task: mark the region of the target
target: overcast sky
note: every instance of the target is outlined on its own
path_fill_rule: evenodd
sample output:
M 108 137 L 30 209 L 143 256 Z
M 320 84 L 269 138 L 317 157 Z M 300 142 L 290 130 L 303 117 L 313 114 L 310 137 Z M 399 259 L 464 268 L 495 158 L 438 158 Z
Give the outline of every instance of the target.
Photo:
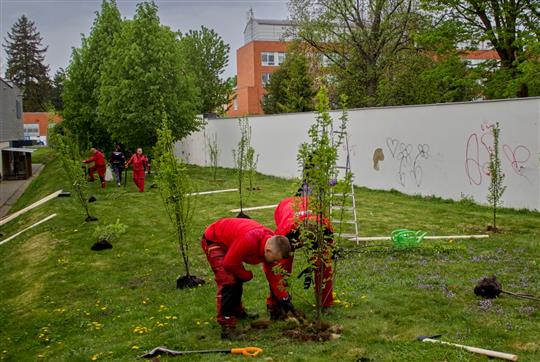
M 3 45 L 12 26 L 21 15 L 25 15 L 34 22 L 43 39 L 43 45 L 48 46 L 48 50 L 46 54 L 46 63 L 50 65 L 51 78 L 59 67 L 66 68 L 69 63 L 72 47 L 79 47 L 81 43 L 81 34 L 88 35 L 96 13 L 100 8 L 101 0 L 0 0 L 0 32 Z M 273 19 L 286 19 L 288 15 L 287 0 L 155 0 L 159 8 L 159 16 L 162 23 L 171 27 L 171 29 L 186 32 L 191 29 L 199 29 L 202 25 L 214 29 L 230 46 L 229 65 L 225 72 L 225 76 L 231 76 L 236 74 L 236 50 L 243 45 L 243 32 L 246 22 L 247 13 L 251 7 L 256 18 Z M 116 0 L 123 18 L 132 18 L 137 4 L 141 0 Z M 6 55 L 2 47 L 0 54 L 0 73 L 3 78 L 5 74 Z

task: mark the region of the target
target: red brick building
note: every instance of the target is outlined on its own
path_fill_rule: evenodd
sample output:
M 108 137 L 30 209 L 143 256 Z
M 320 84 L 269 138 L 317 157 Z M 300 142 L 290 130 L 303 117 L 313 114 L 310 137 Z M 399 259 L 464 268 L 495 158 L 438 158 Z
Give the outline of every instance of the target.
M 52 115 L 47 112 L 23 112 L 24 136 L 25 139 L 40 141 L 47 145 L 47 140 L 48 130 L 50 126 L 49 122 L 50 123 L 55 124 L 60 123 L 63 119 L 61 116 L 56 114 Z
M 264 86 L 274 72 L 285 58 L 288 45 L 287 36 L 287 31 L 292 25 L 291 21 L 255 19 L 251 13 L 244 31 L 245 45 L 238 49 L 236 54 L 237 60 L 237 84 L 235 97 L 227 115 L 233 117 L 255 114 L 262 114 L 261 101 L 265 93 Z

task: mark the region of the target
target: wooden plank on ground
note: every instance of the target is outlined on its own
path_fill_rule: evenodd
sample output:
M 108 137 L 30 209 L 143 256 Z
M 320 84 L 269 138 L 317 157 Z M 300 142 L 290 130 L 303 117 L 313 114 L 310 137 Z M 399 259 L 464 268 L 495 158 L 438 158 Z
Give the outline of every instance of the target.
M 7 216 L 0 220 L 0 226 L 4 225 L 5 224 L 19 216 L 45 203 L 58 196 L 62 191 L 63 190 L 59 190 L 37 201 L 23 209 L 16 212 Z

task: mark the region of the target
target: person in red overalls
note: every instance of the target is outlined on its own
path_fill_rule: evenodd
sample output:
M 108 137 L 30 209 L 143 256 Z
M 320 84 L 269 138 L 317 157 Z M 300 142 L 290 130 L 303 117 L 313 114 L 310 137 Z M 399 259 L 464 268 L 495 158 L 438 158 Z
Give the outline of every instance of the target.
M 146 156 L 142 152 L 142 148 L 138 148 L 136 151 L 125 165 L 126 169 L 132 163 L 133 178 L 134 182 L 138 188 L 139 192 L 144 192 L 145 170 L 148 166 L 148 160 Z
M 288 239 L 284 236 L 274 235 L 272 230 L 251 219 L 233 218 L 223 218 L 208 226 L 203 235 L 201 242 L 203 250 L 214 273 L 217 286 L 217 320 L 222 329 L 221 337 L 225 339 L 240 339 L 244 337 L 235 330 L 237 318 L 244 319 L 251 317 L 246 313 L 241 301 L 244 283 L 254 278 L 252 272 L 245 269 L 243 263 L 254 264 L 263 263 L 265 267 L 290 256 L 291 246 Z M 282 308 L 294 310 L 290 302 L 284 301 Z
M 90 150 L 93 156 L 81 162 L 88 163 L 94 162 L 94 165 L 89 168 L 89 181 L 94 181 L 94 172 L 98 171 L 97 172 L 101 182 L 101 187 L 104 188 L 106 187 L 105 177 L 106 167 L 105 158 L 102 152 L 93 147 Z
M 303 242 L 299 238 L 301 233 L 302 221 L 308 218 L 315 220 L 316 216 L 311 214 L 307 206 L 307 197 L 288 197 L 281 201 L 276 208 L 274 215 L 276 226 L 275 235 L 285 235 L 291 242 L 293 249 L 295 249 L 303 246 Z M 284 280 L 282 274 L 275 274 L 271 268 L 267 269 L 265 267 L 265 272 L 270 285 L 270 294 L 266 302 L 271 319 L 279 319 L 286 315 L 287 311 L 282 310 L 279 302 L 285 298 L 289 298 Z M 323 265 L 323 273 L 322 280 L 315 272 L 315 282 L 317 286 L 323 283 L 323 287 L 321 299 L 323 308 L 329 308 L 333 303 L 332 266 L 331 253 L 327 252 L 323 260 L 315 260 L 314 265 L 315 269 Z M 282 260 L 278 263 L 284 271 L 290 274 L 292 270 L 293 258 L 292 255 L 288 258 Z M 334 232 L 328 219 L 324 218 L 323 222 L 326 226 L 325 235 L 330 235 Z M 333 244 L 333 240 L 328 240 L 329 247 Z

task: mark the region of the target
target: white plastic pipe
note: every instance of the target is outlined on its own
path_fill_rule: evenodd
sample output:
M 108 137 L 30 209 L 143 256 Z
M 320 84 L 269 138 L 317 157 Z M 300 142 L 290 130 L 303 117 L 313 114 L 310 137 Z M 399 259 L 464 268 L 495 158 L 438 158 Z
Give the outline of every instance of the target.
M 0 246 L 1 245 L 13 239 L 24 232 L 41 224 L 53 218 L 58 215 L 55 213 L 54 213 L 30 226 L 22 230 L 15 234 L 0 242 Z
M 59 190 L 45 197 L 30 205 L 25 208 L 14 213 L 0 220 L 0 226 L 5 224 L 17 217 L 46 202 L 52 199 L 57 197 L 62 191 L 63 190 Z
M 277 204 L 273 205 L 269 205 L 246 208 L 241 209 L 244 211 L 249 211 L 265 209 L 274 208 L 278 206 Z M 231 209 L 233 210 L 228 210 L 233 213 L 239 212 L 242 210 L 240 209 Z
M 219 193 L 232 192 L 238 191 L 238 189 L 226 189 L 222 190 L 209 191 L 193 193 L 187 194 L 190 196 L 204 195 L 211 194 Z

